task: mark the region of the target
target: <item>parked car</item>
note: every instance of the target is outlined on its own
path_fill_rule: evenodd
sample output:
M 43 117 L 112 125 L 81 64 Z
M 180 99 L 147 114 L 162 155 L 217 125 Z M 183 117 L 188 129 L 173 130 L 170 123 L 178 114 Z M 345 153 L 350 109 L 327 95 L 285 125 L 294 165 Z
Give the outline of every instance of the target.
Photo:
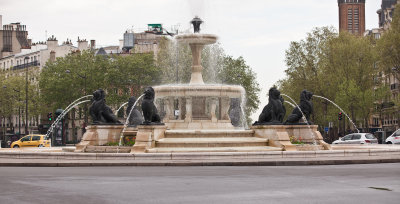
M 369 133 L 353 133 L 346 135 L 340 139 L 337 140 L 332 143 L 333 144 L 378 144 L 378 140 L 373 134 Z
M 399 129 L 396 131 L 385 140 L 386 144 L 400 144 L 400 129 Z
M 33 135 L 29 135 L 25 136 L 18 140 L 13 142 L 11 145 L 11 148 L 30 147 L 50 147 L 50 139 L 49 141 L 46 137 L 46 135 L 32 134 Z

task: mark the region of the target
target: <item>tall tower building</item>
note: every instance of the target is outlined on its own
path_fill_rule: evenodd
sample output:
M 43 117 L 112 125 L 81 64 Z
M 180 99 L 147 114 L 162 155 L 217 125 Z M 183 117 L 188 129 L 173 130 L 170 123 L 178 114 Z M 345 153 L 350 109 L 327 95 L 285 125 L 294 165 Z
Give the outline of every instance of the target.
M 365 29 L 365 0 L 338 0 L 339 14 L 339 30 L 340 32 L 345 31 L 347 31 L 356 35 L 361 35 L 364 33 Z

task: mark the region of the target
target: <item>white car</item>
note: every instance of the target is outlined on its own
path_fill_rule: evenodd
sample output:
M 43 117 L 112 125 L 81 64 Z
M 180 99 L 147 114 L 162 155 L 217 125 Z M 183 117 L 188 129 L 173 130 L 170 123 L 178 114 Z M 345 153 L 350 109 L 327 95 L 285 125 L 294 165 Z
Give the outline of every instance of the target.
M 351 133 L 333 142 L 332 144 L 378 144 L 378 141 L 376 137 L 370 133 Z
M 400 144 L 400 129 L 399 129 L 396 131 L 390 136 L 385 140 L 386 144 Z

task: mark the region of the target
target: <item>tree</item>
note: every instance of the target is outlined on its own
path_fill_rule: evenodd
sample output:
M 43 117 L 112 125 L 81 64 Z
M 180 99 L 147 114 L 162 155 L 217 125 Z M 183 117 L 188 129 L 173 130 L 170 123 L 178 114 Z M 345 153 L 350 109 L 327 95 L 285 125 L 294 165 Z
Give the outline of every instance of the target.
M 107 104 L 117 107 L 123 103 L 128 101 L 129 97 L 135 94 L 136 96 L 140 95 L 142 86 L 146 86 L 154 84 L 160 81 L 160 75 L 158 69 L 154 66 L 153 54 L 138 54 L 123 56 L 114 55 L 110 57 L 101 56 L 97 56 L 92 52 L 86 51 L 69 54 L 63 58 L 59 58 L 54 62 L 48 62 L 41 73 L 39 82 L 43 101 L 49 107 L 49 111 L 55 110 L 61 107 L 65 107 L 77 99 L 85 95 L 91 95 L 93 91 L 102 88 L 107 92 Z
M 386 31 L 378 41 L 378 48 L 380 56 L 380 61 L 381 69 L 387 74 L 391 74 L 397 78 L 397 81 L 400 81 L 400 4 L 397 4 L 395 8 L 390 28 L 388 31 Z
M 26 88 L 25 89 L 26 83 L 25 76 L 21 76 L 17 74 L 10 74 L 6 77 L 4 73 L 1 77 L 1 81 L 0 98 L 0 103 L 1 105 L 0 110 L 0 114 L 3 118 L 3 122 L 7 118 L 10 124 L 12 120 L 12 116 L 17 115 L 20 117 L 21 125 L 25 120 L 25 114 L 22 114 L 26 108 L 25 104 Z M 29 101 L 28 105 L 29 105 L 28 109 L 30 118 L 32 117 L 38 120 L 37 113 L 40 111 L 41 107 L 39 103 L 38 96 L 37 86 L 29 80 L 28 83 Z M 30 71 L 29 74 L 30 78 L 35 78 L 34 72 Z
M 231 56 L 224 56 L 223 67 L 219 74 L 218 73 L 218 78 L 223 79 L 225 84 L 237 84 L 243 86 L 246 92 L 246 105 L 244 110 L 247 123 L 251 125 L 251 120 L 250 115 L 255 112 L 258 108 L 260 101 L 258 96 L 260 92 L 259 85 L 256 80 L 256 74 L 252 70 L 246 63 L 243 57 L 238 57 L 240 58 L 235 59 Z
M 286 63 L 288 67 L 286 71 L 287 78 L 278 82 L 282 92 L 297 98 L 302 89 L 307 89 L 317 95 L 325 97 L 333 101 L 348 113 L 355 123 L 360 120 L 364 127 L 368 127 L 369 116 L 374 112 L 374 103 L 381 94 L 374 94 L 374 87 L 378 89 L 380 85 L 373 80 L 379 72 L 374 65 L 377 59 L 374 44 L 371 39 L 358 37 L 345 32 L 337 34 L 335 30 L 327 27 L 313 29 L 311 33 L 308 33 L 306 39 L 299 42 L 292 42 L 289 49 L 286 52 Z M 335 121 L 339 110 L 325 101 L 314 98 L 314 122 L 321 125 L 326 126 L 329 121 Z
M 137 97 L 142 95 L 142 88 L 145 86 L 159 84 L 161 80 L 160 70 L 156 67 L 154 62 L 154 58 L 152 54 L 133 54 L 135 55 L 121 56 L 113 56 L 113 60 L 110 68 L 107 72 L 107 77 L 105 80 L 107 81 L 109 89 L 113 89 L 118 91 L 109 92 L 109 98 L 110 104 L 115 104 L 117 105 L 127 101 L 129 97 L 133 95 Z
M 324 50 L 329 41 L 338 35 L 336 31 L 333 27 L 324 27 L 320 28 L 314 28 L 311 32 L 306 34 L 306 38 L 297 42 L 291 42 L 289 48 L 286 52 L 285 61 L 288 68 L 285 70 L 286 78 L 277 82 L 281 93 L 288 95 L 295 100 L 298 99 L 302 90 L 306 89 L 318 95 L 333 99 L 335 95 L 335 90 L 331 88 L 329 82 L 326 83 L 327 76 L 324 75 L 324 70 L 322 61 L 324 56 Z M 313 121 L 322 124 L 329 120 L 327 117 L 328 113 L 328 104 L 323 101 L 314 101 L 314 110 Z M 287 115 L 290 114 L 293 107 L 286 105 Z M 287 98 L 284 99 L 287 101 L 292 103 L 294 103 Z
M 369 38 L 362 38 L 353 35 L 347 32 L 343 32 L 337 37 L 330 40 L 324 51 L 325 54 L 323 59 L 324 73 L 325 79 L 331 86 L 336 87 L 337 92 L 336 95 L 335 100 L 341 107 L 345 107 L 344 110 L 349 112 L 349 113 L 353 121 L 356 125 L 359 118 L 362 122 L 364 127 L 368 127 L 369 118 L 374 109 L 374 101 L 376 100 L 373 93 L 374 86 L 376 86 L 374 79 L 378 72 L 374 65 L 377 60 L 376 55 L 376 50 Z

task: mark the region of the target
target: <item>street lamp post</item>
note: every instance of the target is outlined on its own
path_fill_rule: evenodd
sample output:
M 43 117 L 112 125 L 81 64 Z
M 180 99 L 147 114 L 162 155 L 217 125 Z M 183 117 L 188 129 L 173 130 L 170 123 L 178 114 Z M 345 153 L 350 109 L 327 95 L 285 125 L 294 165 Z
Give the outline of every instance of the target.
M 25 87 L 26 95 L 26 102 L 25 119 L 25 134 L 28 134 L 28 66 L 27 61 L 28 63 L 29 58 L 27 55 L 24 59 L 24 61 L 26 72 L 26 83 Z

